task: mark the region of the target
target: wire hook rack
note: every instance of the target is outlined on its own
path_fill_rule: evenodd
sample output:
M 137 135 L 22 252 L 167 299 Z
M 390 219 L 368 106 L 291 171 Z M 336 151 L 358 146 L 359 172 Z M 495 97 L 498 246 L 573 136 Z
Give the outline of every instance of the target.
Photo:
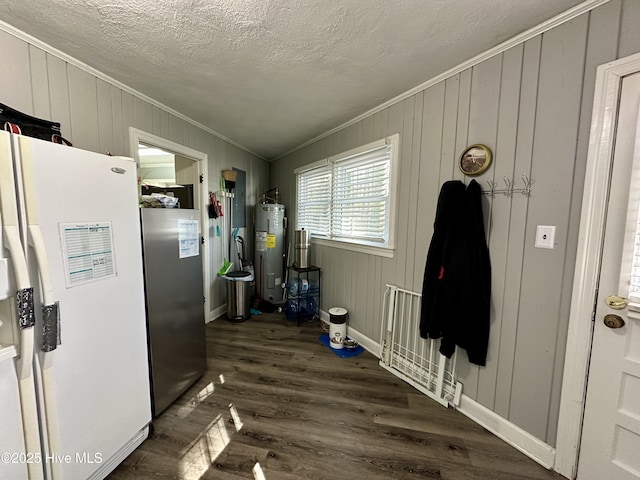
M 523 188 L 514 188 L 514 184 L 513 180 L 505 175 L 503 179 L 506 188 L 498 188 L 499 186 L 497 182 L 491 179 L 487 181 L 489 185 L 489 190 L 482 190 L 482 194 L 490 195 L 493 199 L 498 195 L 503 195 L 506 197 L 512 197 L 514 193 L 519 193 L 527 197 L 530 197 L 532 191 L 532 187 L 535 182 L 526 174 L 524 173 L 520 176 L 524 185 Z

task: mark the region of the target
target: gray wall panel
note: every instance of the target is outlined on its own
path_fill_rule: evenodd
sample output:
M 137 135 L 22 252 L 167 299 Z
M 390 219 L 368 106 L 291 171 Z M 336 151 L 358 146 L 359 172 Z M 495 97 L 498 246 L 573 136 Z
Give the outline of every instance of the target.
M 457 165 L 457 161 L 467 145 L 479 143 L 486 144 L 495 154 L 500 96 L 502 61 L 502 55 L 498 55 L 481 63 L 470 70 L 470 76 L 465 71 L 461 78 L 470 78 L 470 93 L 469 100 L 461 95 L 462 103 L 458 106 L 459 114 L 458 142 L 455 159 L 456 164 L 455 173 L 455 178 L 462 179 L 467 183 L 471 180 L 463 177 Z M 479 391 L 480 387 L 479 370 L 475 365 L 470 365 L 465 352 L 459 352 L 458 358 L 460 367 L 461 377 L 468 392 L 475 392 L 475 398 L 491 408 L 493 401 L 493 396 L 490 391 L 490 383 L 485 384 L 485 396 L 481 395 Z M 492 198 L 483 198 L 483 208 L 488 242 L 491 237 L 491 231 L 488 227 Z M 478 180 L 483 188 L 487 188 L 487 179 L 492 178 L 495 173 L 495 166 Z M 490 365 L 487 369 L 483 369 L 489 376 L 488 380 L 492 379 L 495 362 L 491 362 L 492 351 L 488 353 L 488 361 Z M 468 115 L 465 114 L 467 101 L 468 103 Z M 463 91 L 461 82 L 461 94 Z M 464 92 L 468 91 L 465 86 Z
M 499 357 L 496 385 L 495 411 L 508 419 L 511 396 L 513 368 L 515 353 L 517 331 L 520 308 L 519 298 L 523 273 L 522 269 L 525 243 L 526 223 L 529 201 L 527 197 L 517 195 L 512 199 L 511 217 L 509 227 L 509 242 L 506 262 L 505 283 L 502 308 L 502 320 L 498 353 Z M 531 176 L 531 168 L 536 112 L 541 43 L 541 37 L 539 36 L 525 43 L 523 49 L 522 71 L 519 102 L 518 121 L 514 167 L 514 177 L 518 179 L 523 172 Z
M 456 75 L 446 80 L 445 97 L 441 150 L 439 176 L 438 186 L 453 178 L 455 166 L 456 139 L 458 108 L 458 100 L 460 92 L 460 75 Z M 429 214 L 432 219 L 435 215 L 435 211 Z
M 358 144 L 361 145 L 374 141 L 374 116 L 370 116 L 358 122 L 358 129 L 359 135 L 358 140 Z
M 406 288 L 407 259 L 409 255 L 407 251 L 407 246 L 409 233 L 409 204 L 414 203 L 410 199 L 410 190 L 412 155 L 413 133 L 415 101 L 415 95 L 395 105 L 401 106 L 402 110 L 398 109 L 398 113 L 402 113 L 404 117 L 393 122 L 399 132 L 403 133 L 400 139 L 400 165 L 398 183 L 398 198 L 396 204 L 396 220 L 395 243 L 396 247 L 395 270 L 395 276 L 392 282 L 397 285 Z
M 423 270 L 416 263 L 416 240 L 418 209 L 418 203 L 414 200 L 418 196 L 420 173 L 420 158 L 422 143 L 422 133 L 424 93 L 421 92 L 415 95 L 415 102 L 413 114 L 414 118 L 413 125 L 413 139 L 411 147 L 411 167 L 408 185 L 401 185 L 401 188 L 408 188 L 410 200 L 408 210 L 408 233 L 406 249 L 407 253 L 405 279 L 405 285 L 407 289 L 414 291 L 422 286 L 415 281 L 415 274 L 416 270 Z
M 628 56 L 638 52 L 638 46 L 640 43 L 640 30 L 637 25 L 640 25 L 640 6 L 638 0 L 622 0 L 622 9 L 619 17 L 620 21 L 618 56 L 620 58 Z
M 355 305 L 358 309 L 352 309 L 349 314 L 350 325 L 353 318 L 354 328 L 358 329 L 362 328 L 362 332 L 368 331 L 372 328 L 366 323 L 366 316 L 372 311 L 370 303 L 374 301 L 376 288 L 376 280 L 373 276 L 375 271 L 375 264 L 368 255 L 358 253 L 355 258 L 357 258 L 357 267 L 359 271 L 357 288 L 358 296 L 355 300 Z M 359 328 L 354 326 L 359 324 Z
M 0 31 L 0 65 L 2 65 L 2 85 L 3 97 L 0 102 L 28 114 L 33 114 L 33 105 L 31 85 L 29 53 L 29 46 L 24 42 L 3 31 Z
M 162 123 L 161 125 L 162 110 L 158 107 L 154 105 L 153 108 L 152 118 L 153 116 L 152 125 L 152 133 L 158 136 L 162 136 Z M 201 148 L 201 152 L 207 149 L 205 148 Z
M 129 135 L 128 130 L 129 126 L 135 126 L 134 96 L 131 94 L 122 90 L 121 95 L 123 121 L 120 127 L 123 135 L 125 150 L 127 156 L 132 156 L 132 152 L 130 152 L 129 139 Z
M 452 155 L 449 159 L 450 164 L 453 171 L 452 179 L 464 181 L 468 181 L 457 166 L 457 160 L 460 155 L 469 144 L 468 138 L 469 136 L 469 119 L 471 104 L 471 92 L 474 69 L 467 69 L 460 74 L 459 79 L 459 94 L 457 100 L 457 109 L 456 114 L 457 116 L 455 142 L 455 146 L 452 151 Z
M 182 144 L 184 141 L 184 132 L 183 130 L 184 126 L 180 119 L 174 115 L 169 114 L 169 138 L 174 142 Z
M 99 138 L 99 151 L 102 153 L 115 153 L 113 113 L 113 109 L 111 91 L 112 86 L 103 80 L 97 78 L 97 98 Z
M 373 136 L 372 141 L 383 137 L 387 134 L 388 130 L 389 118 L 389 108 L 385 108 L 385 109 L 381 111 L 374 114 L 373 132 Z M 340 152 L 340 150 L 336 150 L 336 154 Z
M 50 100 L 48 86 L 48 77 L 46 53 L 42 50 L 29 44 L 30 76 L 31 74 L 31 90 L 33 98 L 33 115 L 40 118 L 51 119 Z
M 170 129 L 169 120 L 170 114 L 166 111 L 162 110 L 160 113 L 160 136 L 164 138 L 170 138 Z
M 97 106 L 97 81 L 96 77 L 72 65 L 67 65 L 71 120 L 72 130 L 74 134 L 73 143 L 75 147 L 93 151 L 99 151 L 100 145 Z
M 129 141 L 128 138 L 128 134 L 125 135 L 123 110 L 122 97 L 122 90 L 114 86 L 111 86 L 111 98 L 113 122 L 113 131 L 114 151 L 110 152 L 114 155 L 125 155 L 128 149 L 127 145 Z
M 153 132 L 153 109 L 152 105 L 145 101 L 135 96 L 134 101 L 134 123 L 135 127 L 142 130 L 146 132 Z
M 441 82 L 424 91 L 422 112 L 418 113 L 422 116 L 422 128 L 420 141 L 419 174 L 417 180 L 416 226 L 414 263 L 415 267 L 414 272 L 413 291 L 421 292 L 423 276 L 428 248 L 433 231 L 433 217 L 431 212 L 435 212 L 440 185 L 440 167 L 445 97 L 445 82 Z
M 406 250 L 408 222 L 409 190 L 403 187 L 409 183 L 411 156 L 411 147 L 413 128 L 413 111 L 415 100 L 412 98 L 399 102 L 389 108 L 389 116 L 386 130 L 381 130 L 381 137 L 390 133 L 403 133 L 400 139 L 400 165 L 398 183 L 399 187 L 397 201 L 391 208 L 395 209 L 396 226 L 395 233 L 396 257 L 394 262 L 387 262 L 391 269 L 390 273 L 389 282 L 404 287 L 404 278 L 407 254 Z M 373 315 L 372 308 L 367 313 L 367 319 Z
M 48 77 L 49 81 L 48 85 L 51 113 L 51 121 L 61 122 L 61 129 L 63 136 L 73 142 L 73 131 L 71 121 L 69 95 L 69 88 L 66 62 L 65 62 L 54 56 L 47 54 L 47 61 Z
M 588 17 L 583 15 L 543 35 L 540 66 L 538 102 L 534 144 L 532 176 L 536 181 L 535 198 L 530 204 L 528 213 L 523 282 L 520 298 L 520 313 L 514 365 L 512 393 L 509 419 L 540 438 L 547 438 L 547 419 L 550 399 L 558 328 L 563 324 L 565 329 L 568 319 L 559 318 L 564 258 L 566 254 L 567 230 L 578 126 L 584 63 Z M 552 251 L 533 247 L 536 225 L 556 225 L 555 247 Z
M 495 146 L 495 163 L 491 173 L 495 181 L 503 185 L 503 178 L 514 180 L 514 164 L 522 64 L 522 45 L 508 51 L 502 56 L 501 75 L 499 82 L 500 88 L 497 115 L 497 124 Z M 507 260 L 512 202 L 499 198 L 493 199 L 487 195 L 485 199 L 490 208 L 485 208 L 488 237 L 492 271 L 491 327 L 489 345 L 499 345 L 503 322 L 502 307 L 505 299 L 504 295 Z M 499 365 L 501 361 L 499 348 L 489 351 L 487 367 L 479 370 L 478 401 L 492 410 L 495 406 L 496 386 Z M 482 186 L 488 189 L 488 184 Z
M 446 161 L 450 166 L 449 170 L 452 170 L 452 176 L 446 180 L 452 179 L 468 182 L 457 166 L 457 159 L 469 144 L 468 140 L 469 132 L 469 118 L 471 106 L 471 94 L 473 82 L 474 69 L 468 69 L 462 72 L 459 77 L 459 87 L 457 99 L 457 109 L 451 113 L 456 115 L 455 140 L 454 147 L 450 150 L 449 155 Z M 469 363 L 468 358 L 465 352 L 458 352 L 457 359 L 457 371 L 459 375 L 459 379 L 463 382 L 465 393 L 473 398 L 477 398 L 478 384 L 478 368 L 474 365 Z

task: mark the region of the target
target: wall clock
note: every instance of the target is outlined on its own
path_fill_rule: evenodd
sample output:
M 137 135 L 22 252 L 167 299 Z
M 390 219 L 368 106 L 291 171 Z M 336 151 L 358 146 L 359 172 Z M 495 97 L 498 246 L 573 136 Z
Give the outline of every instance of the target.
M 459 161 L 459 168 L 465 175 L 474 176 L 482 174 L 489 166 L 491 164 L 492 156 L 491 150 L 487 146 L 480 144 L 475 144 L 468 147 L 462 154 Z

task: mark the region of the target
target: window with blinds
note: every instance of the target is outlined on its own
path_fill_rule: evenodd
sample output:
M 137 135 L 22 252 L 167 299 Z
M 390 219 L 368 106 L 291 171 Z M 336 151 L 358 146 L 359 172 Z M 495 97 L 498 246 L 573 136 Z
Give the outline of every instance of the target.
M 387 249 L 393 249 L 393 227 L 394 223 L 392 203 L 395 195 L 394 170 L 396 160 L 399 135 L 395 135 L 296 170 L 297 182 L 297 191 L 296 228 L 309 230 L 314 238 Z

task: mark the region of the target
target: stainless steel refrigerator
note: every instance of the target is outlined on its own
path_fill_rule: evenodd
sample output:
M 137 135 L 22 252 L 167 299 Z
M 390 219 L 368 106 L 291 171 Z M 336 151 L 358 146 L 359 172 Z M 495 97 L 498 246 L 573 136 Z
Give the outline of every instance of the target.
M 202 261 L 200 254 L 201 232 L 199 225 L 199 211 L 190 209 L 170 209 L 142 208 L 141 213 L 149 352 L 151 371 L 152 401 L 153 416 L 157 416 L 177 399 L 203 374 L 206 368 L 206 346 L 205 342 Z

